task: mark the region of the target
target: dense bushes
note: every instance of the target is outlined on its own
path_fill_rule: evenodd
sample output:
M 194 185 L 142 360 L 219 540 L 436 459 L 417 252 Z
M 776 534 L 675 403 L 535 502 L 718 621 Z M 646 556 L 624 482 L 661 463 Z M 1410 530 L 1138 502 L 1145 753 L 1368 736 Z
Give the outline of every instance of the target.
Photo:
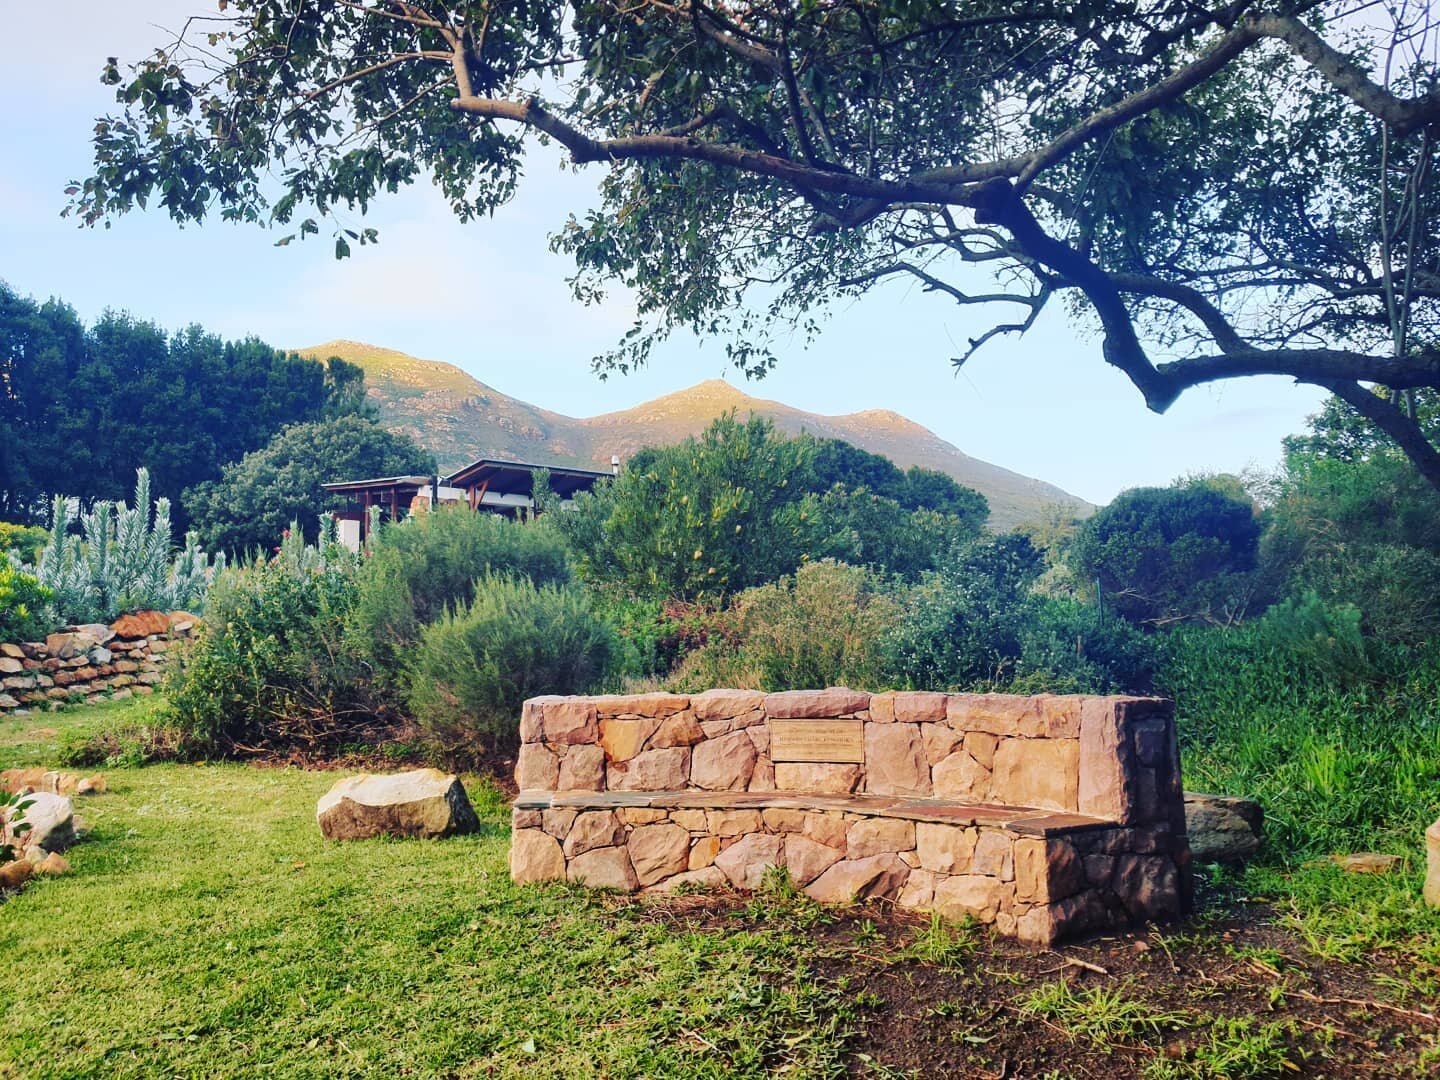
M 407 705 L 433 744 L 447 760 L 467 760 L 514 739 L 522 701 L 536 695 L 580 693 L 597 685 L 607 675 L 616 655 L 615 631 L 592 613 L 584 593 L 574 586 L 535 582 L 511 576 L 488 574 L 475 582 L 472 600 L 424 627 L 418 648 L 407 658 L 405 676 Z
M 35 576 L 24 572 L 12 564 L 10 557 L 4 550 L 0 550 L 0 642 L 20 642 L 34 640 L 44 636 L 54 624 L 50 606 L 52 595 Z

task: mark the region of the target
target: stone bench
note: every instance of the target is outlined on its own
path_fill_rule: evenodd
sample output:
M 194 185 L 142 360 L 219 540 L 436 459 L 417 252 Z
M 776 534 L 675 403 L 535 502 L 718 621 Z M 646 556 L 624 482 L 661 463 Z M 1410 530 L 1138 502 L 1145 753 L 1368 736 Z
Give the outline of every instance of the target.
M 813 899 L 829 903 L 878 898 L 952 917 L 969 916 L 1028 942 L 1047 945 L 1062 936 L 1180 915 L 1189 907 L 1190 885 L 1182 790 L 1170 702 L 1152 698 L 859 692 L 836 688 L 768 694 L 745 691 L 531 699 L 523 708 L 510 869 L 516 882 L 564 879 L 628 891 L 670 891 L 687 884 L 755 889 L 771 867 L 782 867 Z

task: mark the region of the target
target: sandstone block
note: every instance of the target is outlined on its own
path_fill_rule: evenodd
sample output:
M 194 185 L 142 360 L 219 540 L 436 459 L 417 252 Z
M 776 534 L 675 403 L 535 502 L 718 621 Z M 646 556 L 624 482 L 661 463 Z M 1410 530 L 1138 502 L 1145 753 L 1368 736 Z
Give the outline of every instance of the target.
M 1022 838 L 1016 841 L 1014 847 L 1014 859 L 1017 901 L 1026 904 L 1047 904 L 1074 894 L 1083 887 L 1085 878 L 1083 864 L 1073 846 L 1063 839 Z
M 649 791 L 682 790 L 687 787 L 691 752 L 689 748 L 677 747 L 642 752 L 627 762 L 612 763 L 608 770 L 608 785 L 610 790 Z
M 1115 869 L 1111 879 L 1111 887 L 1132 917 L 1139 919 L 1152 919 L 1177 916 L 1182 912 L 1178 874 L 1175 864 L 1170 858 L 1161 856 L 1121 855 L 1116 858 Z
M 895 721 L 895 692 L 886 692 L 872 695 L 868 707 L 870 721 L 878 723 L 890 723 Z
M 930 770 L 917 725 L 897 722 L 893 724 L 865 724 L 866 790 L 874 794 L 926 796 L 932 793 Z
M 527 828 L 543 828 L 543 812 L 537 809 L 530 809 L 512 808 L 512 831 Z
M 970 872 L 971 864 L 977 841 L 977 830 L 966 827 L 922 822 L 916 824 L 916 845 L 921 865 L 926 870 L 946 874 L 965 874 Z
M 527 828 L 515 831 L 512 835 L 509 863 L 512 881 L 522 884 L 532 882 L 564 879 L 566 870 L 565 861 L 560 844 L 555 838 L 540 830 Z
M 660 718 L 607 718 L 599 721 L 599 740 L 608 761 L 615 762 L 628 761 L 640 753 L 649 738 L 660 727 Z
M 597 848 L 617 846 L 625 842 L 625 830 L 613 810 L 579 812 L 564 841 L 564 855 L 567 860 L 572 860 L 578 855 Z
M 963 736 L 944 723 L 922 723 L 920 727 L 927 763 L 933 767 L 959 748 L 963 742 Z
M 616 810 L 617 815 L 623 824 L 630 825 L 649 825 L 668 820 L 669 812 L 663 809 L 656 808 L 626 807 Z
M 787 691 L 769 694 L 765 697 L 764 710 L 770 718 L 836 718 L 860 712 L 868 708 L 870 695 L 841 687 L 835 687 L 822 690 Z
M 845 859 L 831 866 L 804 889 L 808 896 L 820 903 L 838 904 L 871 899 L 896 899 L 903 889 L 912 871 L 895 853 L 885 853 L 861 859 Z
M 589 850 L 568 861 L 566 869 L 567 879 L 594 888 L 609 888 L 624 892 L 634 892 L 639 884 L 625 847 L 604 847 Z
M 805 815 L 803 830 L 804 835 L 817 842 L 844 851 L 849 827 L 842 814 L 835 813 L 813 812 Z
M 664 692 L 654 692 L 634 695 L 604 695 L 592 699 L 601 715 L 608 717 L 629 716 L 662 718 L 689 708 L 689 696 Z
M 58 853 L 52 851 L 45 854 L 43 858 L 35 864 L 35 872 L 40 875 L 51 876 L 58 876 L 70 872 L 71 868 L 70 862 Z
M 541 702 L 535 698 L 523 702 L 519 731 L 520 742 L 525 743 L 540 741 L 544 735 L 541 720 Z
M 671 821 L 694 832 L 704 831 L 707 827 L 706 811 L 702 809 L 684 809 L 671 812 Z
M 852 860 L 888 852 L 899 853 L 916 847 L 915 823 L 906 820 L 878 817 L 862 819 L 851 826 L 848 832 L 845 852 Z
M 1013 838 L 999 830 L 981 829 L 977 839 L 972 859 L 971 872 L 996 878 L 1001 881 L 1013 881 L 1014 875 Z
M 784 842 L 784 862 L 794 882 L 802 888 L 844 857 L 844 852 L 816 842 L 798 834 L 786 835 Z
M 316 815 L 323 836 L 332 840 L 362 839 L 384 835 L 414 837 L 440 837 L 473 831 L 479 827 L 479 821 L 458 778 L 433 769 L 420 769 L 398 774 L 353 776 L 339 781 L 318 801 Z
M 538 790 L 546 791 L 557 789 L 559 774 L 559 757 L 541 743 L 524 743 L 520 748 L 517 760 L 515 779 L 518 787 L 521 791 Z
M 794 762 L 777 762 L 774 766 L 775 789 L 783 792 L 845 794 L 853 792 L 859 784 L 863 775 L 863 769 L 859 765 L 824 763 Z
M 804 811 L 787 809 L 765 809 L 761 812 L 764 825 L 768 831 L 777 833 L 800 832 L 804 830 L 806 815 Z
M 651 748 L 665 748 L 681 746 L 692 746 L 703 741 L 705 736 L 692 711 L 685 710 L 665 718 L 647 744 Z
M 745 790 L 749 784 L 758 755 L 753 741 L 747 732 L 740 731 L 701 743 L 692 750 L 690 781 L 692 786 L 711 791 Z
M 946 877 L 935 884 L 933 908 L 947 918 L 959 918 L 969 915 L 982 922 L 992 922 L 1013 888 L 990 876 L 970 874 Z
M 1193 857 L 1202 862 L 1244 862 L 1259 850 L 1263 834 L 1263 810 L 1258 802 L 1247 799 L 1186 792 L 1184 798 L 1186 832 Z
M 936 764 L 932 770 L 933 793 L 936 797 L 968 802 L 985 802 L 991 793 L 991 772 L 963 749 L 955 751 Z
M 7 657 L 0 657 L 0 674 L 11 675 L 20 673 L 24 671 L 24 666 L 21 660 Z
M 714 689 L 692 697 L 689 702 L 697 720 L 730 720 L 742 714 L 762 709 L 765 701 L 765 693 L 758 691 L 723 689 Z
M 769 867 L 783 865 L 782 840 L 779 836 L 760 833 L 753 833 L 742 837 L 733 844 L 721 851 L 715 860 L 715 864 L 736 888 L 753 890 L 759 887 L 765 872 Z
M 1007 804 L 1068 811 L 1077 810 L 1080 773 L 1080 747 L 1078 739 L 1020 739 L 1003 739 L 996 749 L 991 784 L 992 795 Z
M 673 824 L 650 824 L 633 828 L 628 840 L 629 858 L 640 886 L 652 885 L 663 878 L 687 871 L 691 844 L 688 831 Z
M 762 824 L 760 812 L 756 810 L 706 810 L 708 831 L 719 837 L 739 836 L 760 831 Z
M 897 692 L 894 696 L 894 709 L 895 721 L 904 723 L 935 722 L 945 721 L 947 713 L 947 694 L 921 691 Z
M 598 735 L 595 704 L 582 700 L 560 700 L 544 703 L 541 707 L 541 718 L 544 740 L 553 745 L 572 745 L 596 742 Z
M 113 631 L 115 637 L 127 639 L 145 638 L 153 634 L 165 634 L 170 626 L 168 614 L 156 611 L 142 611 L 121 616 L 109 625 L 109 629 Z
M 561 841 L 565 839 L 579 814 L 578 810 L 570 808 L 548 808 L 542 812 L 542 826 L 545 832 Z
M 571 745 L 561 760 L 558 773 L 557 790 L 578 790 L 597 791 L 602 789 L 604 780 L 605 754 L 598 744 Z
M 0 890 L 19 889 L 34 873 L 33 865 L 25 859 L 19 859 L 0 865 Z
M 933 906 L 935 886 L 941 879 L 940 875 L 924 869 L 913 869 L 896 901 L 899 907 L 917 910 L 928 910 Z
M 720 838 L 713 836 L 705 836 L 694 840 L 690 846 L 687 863 L 687 869 L 693 871 L 712 866 L 720 851 Z

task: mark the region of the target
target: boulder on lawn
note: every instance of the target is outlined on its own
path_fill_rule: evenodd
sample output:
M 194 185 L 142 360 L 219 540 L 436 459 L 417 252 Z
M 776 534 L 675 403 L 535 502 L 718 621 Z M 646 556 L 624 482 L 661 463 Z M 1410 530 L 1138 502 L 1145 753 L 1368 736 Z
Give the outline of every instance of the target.
M 16 837 L 17 848 L 25 849 L 38 849 L 48 852 L 63 851 L 76 841 L 72 802 L 66 797 L 44 792 L 34 792 L 23 797 L 21 802 L 30 804 L 25 808 L 20 824 L 30 827 Z
M 458 778 L 429 768 L 399 774 L 355 776 L 339 781 L 318 801 L 317 819 L 324 837 L 334 840 L 362 839 L 380 836 L 439 837 L 474 831 L 479 827 L 479 821 Z
M 1259 848 L 1263 834 L 1263 810 L 1259 803 L 1249 799 L 1190 792 L 1184 792 L 1184 799 L 1187 836 L 1192 856 L 1197 862 L 1214 863 L 1229 863 L 1242 862 L 1253 856 Z

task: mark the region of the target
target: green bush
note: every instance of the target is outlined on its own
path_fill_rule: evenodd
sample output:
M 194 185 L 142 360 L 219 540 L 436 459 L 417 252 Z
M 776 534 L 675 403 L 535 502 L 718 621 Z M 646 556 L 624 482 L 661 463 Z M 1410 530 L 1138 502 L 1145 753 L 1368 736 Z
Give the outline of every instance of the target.
M 1163 625 L 1184 620 L 1230 623 L 1243 616 L 1250 599 L 1260 528 L 1253 504 L 1219 489 L 1214 479 L 1199 479 L 1167 488 L 1140 488 L 1127 491 L 1087 520 L 1072 544 L 1069 556 L 1073 567 L 1085 582 L 1097 581 L 1107 603 L 1136 623 Z
M 888 678 L 899 685 L 919 689 L 993 689 L 1020 693 L 1142 691 L 1149 687 L 1154 664 L 1154 646 L 1145 636 L 1116 617 L 1104 618 L 1098 608 L 1069 599 L 1038 596 L 1033 589 L 1044 568 L 1044 557 L 1024 535 L 1011 534 L 977 542 L 957 552 L 942 570 L 927 575 L 907 597 L 904 615 L 883 640 Z
M 173 721 L 201 747 L 218 754 L 332 745 L 354 731 L 384 706 L 371 695 L 368 668 L 346 648 L 344 627 L 354 607 L 357 591 L 352 564 L 340 557 L 304 571 L 279 560 L 253 563 L 226 571 L 216 584 L 202 633 L 185 662 L 172 675 L 165 721 Z
M 514 576 L 540 585 L 569 583 L 571 577 L 565 540 L 546 518 L 519 520 L 449 506 L 436 513 L 421 515 L 385 527 L 377 533 L 357 576 L 358 594 L 350 621 L 351 647 L 371 664 L 381 682 L 393 681 L 400 672 L 402 655 L 420 641 L 423 627 L 441 618 L 448 609 L 467 606 L 474 596 L 476 580 L 487 574 Z
M 0 642 L 10 643 L 37 640 L 49 632 L 56 624 L 51 605 L 51 594 L 36 577 L 13 566 L 5 550 L 0 549 Z
M 884 578 L 871 571 L 826 560 L 802 567 L 794 576 L 740 593 L 721 625 L 725 628 L 682 664 L 672 681 L 677 688 L 696 690 L 718 685 L 776 690 L 845 685 L 874 688 L 882 685 L 883 671 L 879 640 L 895 621 L 900 609 Z
M 21 562 L 35 563 L 49 536 L 46 529 L 35 526 L 26 526 L 0 521 L 0 553 L 17 552 Z
M 473 599 L 423 629 L 420 642 L 409 657 L 405 676 L 407 704 L 427 736 L 447 759 L 464 762 L 497 745 L 513 744 L 517 737 L 520 709 L 524 699 L 543 694 L 573 694 L 591 690 L 609 674 L 618 652 L 613 629 L 591 611 L 585 592 L 572 585 L 536 584 L 524 578 L 487 574 L 475 582 Z

